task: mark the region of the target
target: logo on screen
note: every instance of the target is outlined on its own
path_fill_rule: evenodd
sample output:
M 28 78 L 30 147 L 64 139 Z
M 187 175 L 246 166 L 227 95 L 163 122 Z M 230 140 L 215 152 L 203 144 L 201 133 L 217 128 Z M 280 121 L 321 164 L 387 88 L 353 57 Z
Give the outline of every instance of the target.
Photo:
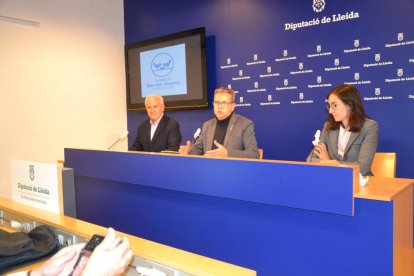
M 378 61 L 376 62 L 380 61 L 381 57 L 380 54 L 375 54 L 375 61 Z
M 334 59 L 334 65 L 337 66 L 340 64 L 340 60 L 338 59 Z
M 268 101 L 272 101 L 272 95 L 268 95 Z
M 375 95 L 378 95 L 376 96 L 380 95 L 381 91 L 381 89 L 379 88 L 375 88 Z
M 313 4 L 312 6 L 314 11 L 317 12 L 322 12 L 324 10 L 325 6 L 325 0 L 313 0 Z
M 304 66 L 303 67 L 303 63 L 299 63 L 299 69 L 302 70 Z
M 287 86 L 288 84 L 288 79 L 284 79 L 284 86 Z
M 404 38 L 404 33 L 398 33 L 398 38 L 397 36 L 398 41 L 402 41 Z
M 160 53 L 153 58 L 151 64 L 151 69 L 154 75 L 158 76 L 159 77 L 165 77 L 169 75 L 172 71 L 174 67 L 174 61 L 170 54 L 164 53 Z
M 403 69 L 399 69 L 397 70 L 397 74 L 399 77 L 403 76 L 404 72 L 403 73 Z
M 304 93 L 299 93 L 299 99 L 303 100 L 304 98 Z
M 243 103 L 244 99 L 243 97 L 240 97 L 239 100 L 240 103 Z

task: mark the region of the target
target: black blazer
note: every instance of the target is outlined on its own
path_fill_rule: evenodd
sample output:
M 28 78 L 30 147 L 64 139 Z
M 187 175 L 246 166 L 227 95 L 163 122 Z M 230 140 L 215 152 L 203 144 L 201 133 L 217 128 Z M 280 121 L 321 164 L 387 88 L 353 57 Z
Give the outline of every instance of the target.
M 164 114 L 154 134 L 152 141 L 151 142 L 150 135 L 151 131 L 150 118 L 140 124 L 134 144 L 128 150 L 143 151 L 154 152 L 158 152 L 166 150 L 174 151 L 178 151 L 179 149 L 182 138 L 178 122 Z

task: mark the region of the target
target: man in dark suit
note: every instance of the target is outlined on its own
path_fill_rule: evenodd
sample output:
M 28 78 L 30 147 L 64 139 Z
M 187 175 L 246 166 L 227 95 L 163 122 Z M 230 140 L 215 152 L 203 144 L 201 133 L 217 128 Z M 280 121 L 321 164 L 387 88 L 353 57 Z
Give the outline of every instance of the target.
M 128 150 L 137 151 L 158 152 L 165 151 L 178 151 L 179 149 L 182 137 L 180 132 L 180 128 L 178 122 L 164 114 L 164 103 L 163 98 L 159 95 L 148 95 L 145 100 L 145 105 L 149 118 L 140 124 L 134 144 Z
M 258 148 L 254 130 L 254 125 L 252 121 L 245 117 L 234 113 L 235 105 L 235 94 L 233 90 L 223 87 L 215 89 L 213 106 L 215 118 L 208 121 L 203 124 L 201 133 L 195 143 L 191 146 L 189 142 L 179 150 L 184 154 L 191 148 L 189 153 L 193 154 L 218 157 L 230 157 L 253 158 L 259 158 Z

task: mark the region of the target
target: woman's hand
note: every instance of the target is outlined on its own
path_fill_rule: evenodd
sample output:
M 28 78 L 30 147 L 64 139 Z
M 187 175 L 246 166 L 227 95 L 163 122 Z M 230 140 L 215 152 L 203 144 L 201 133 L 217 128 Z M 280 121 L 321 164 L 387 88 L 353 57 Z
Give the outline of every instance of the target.
M 315 153 L 319 158 L 321 161 L 330 160 L 328 152 L 326 147 L 325 144 L 321 143 L 315 147 Z

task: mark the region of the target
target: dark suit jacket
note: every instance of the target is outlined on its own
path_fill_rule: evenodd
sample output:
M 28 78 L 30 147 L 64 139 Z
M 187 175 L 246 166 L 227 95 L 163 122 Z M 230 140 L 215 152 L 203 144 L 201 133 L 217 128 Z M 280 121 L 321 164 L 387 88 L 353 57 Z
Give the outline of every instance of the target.
M 223 145 L 227 149 L 229 157 L 259 158 L 258 148 L 254 130 L 254 125 L 252 121 L 238 114 L 233 114 L 229 122 Z M 217 123 L 217 119 L 215 118 L 203 123 L 202 132 L 192 147 L 190 154 L 202 155 L 207 151 L 212 149 L 213 140 Z
M 339 129 L 330 131 L 326 130 L 326 123 L 325 125 L 320 138 L 320 142 L 326 145 L 330 159 L 337 160 L 346 163 L 358 163 L 360 166 L 360 173 L 365 176 L 368 175 L 373 175 L 371 171 L 371 167 L 374 156 L 377 149 L 378 139 L 378 123 L 375 121 L 367 118 L 360 132 L 355 132 L 351 133 L 350 137 L 345 150 L 343 158 L 338 154 L 338 145 Z M 314 155 L 311 161 L 319 161 L 319 159 Z M 308 162 L 309 160 L 311 155 L 308 155 Z
M 154 152 L 158 152 L 166 150 L 174 151 L 178 151 L 179 149 L 182 137 L 180 131 L 178 122 L 164 114 L 155 132 L 152 140 L 150 139 L 151 127 L 150 122 L 150 118 L 140 124 L 137 132 L 137 136 L 134 143 L 129 150 L 142 151 Z

